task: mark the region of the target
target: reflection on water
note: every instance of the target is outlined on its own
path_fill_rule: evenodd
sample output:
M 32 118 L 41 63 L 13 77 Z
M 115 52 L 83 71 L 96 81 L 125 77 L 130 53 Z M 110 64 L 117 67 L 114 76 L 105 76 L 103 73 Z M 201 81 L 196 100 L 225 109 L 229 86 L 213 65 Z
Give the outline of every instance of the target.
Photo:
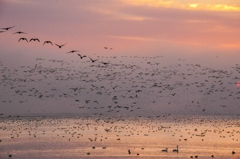
M 54 158 L 58 159 L 63 158 L 127 158 L 130 156 L 132 158 L 189 158 L 193 157 L 204 158 L 220 158 L 240 158 L 240 116 L 183 116 L 162 115 L 151 117 L 114 117 L 92 116 L 86 116 L 82 117 L 78 116 L 70 117 L 71 116 L 59 117 L 54 116 L 50 117 L 9 117 L 0 119 L 0 158 L 9 158 L 10 154 L 13 158 L 29 158 L 33 159 L 38 158 Z M 173 149 L 177 149 L 178 144 L 179 152 L 173 152 Z M 232 155 L 232 151 L 237 152 Z

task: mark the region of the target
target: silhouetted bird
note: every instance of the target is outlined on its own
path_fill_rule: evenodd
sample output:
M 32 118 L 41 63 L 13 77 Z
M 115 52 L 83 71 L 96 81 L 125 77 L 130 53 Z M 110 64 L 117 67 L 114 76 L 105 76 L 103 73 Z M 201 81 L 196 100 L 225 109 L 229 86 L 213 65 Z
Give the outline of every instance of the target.
M 93 63 L 99 59 L 94 60 L 89 57 L 90 58 L 92 63 Z
M 12 26 L 12 27 L 0 28 L 4 30 L 8 30 L 16 26 Z
M 51 43 L 49 44 L 53 45 L 51 41 L 46 41 L 42 44 L 44 45 L 46 43 Z
M 39 42 L 41 41 L 37 38 L 31 38 L 29 42 L 34 41 L 38 41 Z
M 54 44 L 60 48 L 67 44 L 68 43 L 62 45 Z
M 84 55 L 82 57 L 79 53 L 78 56 L 82 59 L 87 56 Z
M 81 50 L 74 50 L 67 52 L 68 53 L 80 52 L 79 51 Z
M 29 41 L 25 38 L 20 38 L 18 42 L 22 40 L 24 40 L 28 42 Z
M 12 34 L 27 34 L 27 33 L 19 31 L 14 33 Z

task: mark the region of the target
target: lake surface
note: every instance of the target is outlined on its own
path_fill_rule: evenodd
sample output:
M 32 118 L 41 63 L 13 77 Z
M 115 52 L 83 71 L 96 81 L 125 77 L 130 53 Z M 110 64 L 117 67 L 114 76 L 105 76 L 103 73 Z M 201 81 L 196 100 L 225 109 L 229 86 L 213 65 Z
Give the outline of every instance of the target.
M 240 116 L 234 115 L 216 115 L 212 116 L 188 115 L 172 115 L 164 115 L 144 117 L 132 117 L 120 116 L 116 117 L 100 116 L 78 116 L 74 115 L 54 116 L 10 117 L 4 117 L 0 118 L 0 158 L 8 158 L 12 154 L 12 158 L 25 159 L 52 158 L 50 159 L 81 158 L 188 158 L 195 157 L 207 159 L 213 155 L 216 158 L 240 158 Z M 178 147 L 178 153 L 172 151 Z M 161 151 L 168 148 L 167 152 Z M 231 154 L 233 150 L 236 154 Z

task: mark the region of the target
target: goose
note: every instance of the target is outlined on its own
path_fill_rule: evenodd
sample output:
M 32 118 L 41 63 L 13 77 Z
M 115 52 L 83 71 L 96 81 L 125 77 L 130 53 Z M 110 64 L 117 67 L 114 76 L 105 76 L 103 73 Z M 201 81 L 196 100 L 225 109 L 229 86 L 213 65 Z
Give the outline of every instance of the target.
M 161 151 L 163 152 L 168 152 L 168 148 L 166 148 Z
M 12 26 L 12 27 L 0 28 L 4 30 L 8 30 L 16 26 Z
M 29 41 L 25 38 L 20 38 L 18 41 L 18 42 L 22 40 L 24 40 L 28 42 Z
M 87 56 L 84 55 L 82 57 L 79 53 L 78 56 L 82 59 Z
M 46 43 L 51 43 L 49 44 L 53 45 L 51 41 L 46 41 L 42 44 L 44 45 Z
M 177 149 L 173 149 L 173 152 L 177 152 L 178 154 L 178 146 L 177 144 Z
M 61 48 L 65 45 L 68 43 L 62 45 L 54 44 L 57 46 L 60 48 Z
M 92 63 L 93 63 L 99 59 L 93 60 L 93 59 L 89 57 L 90 58 Z
M 27 34 L 27 33 L 19 31 L 14 33 L 12 34 Z
M 38 41 L 39 42 L 41 41 L 37 38 L 31 38 L 29 42 L 34 41 Z
M 79 51 L 81 50 L 74 50 L 67 52 L 68 53 L 80 52 Z

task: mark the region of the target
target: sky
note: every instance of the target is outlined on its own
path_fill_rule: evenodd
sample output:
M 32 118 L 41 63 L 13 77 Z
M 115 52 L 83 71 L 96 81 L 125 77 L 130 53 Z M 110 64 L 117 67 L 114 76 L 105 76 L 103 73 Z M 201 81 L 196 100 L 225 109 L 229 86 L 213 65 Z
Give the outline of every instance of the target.
M 220 68 L 229 71 L 231 67 L 238 63 L 240 58 L 240 1 L 236 0 L 216 0 L 210 2 L 206 0 L 196 1 L 198 0 L 90 0 L 0 0 L 0 28 L 15 26 L 13 28 L 0 33 L 1 62 L 6 66 L 10 68 L 15 68 L 24 65 L 34 66 L 36 63 L 35 58 L 65 60 L 69 62 L 80 58 L 75 54 L 65 54 L 72 50 L 80 50 L 80 53 L 95 59 L 102 57 L 125 56 L 131 56 L 150 57 L 163 56 L 167 58 L 164 62 L 171 64 L 176 64 L 176 59 L 186 59 L 192 63 L 199 63 L 206 66 Z M 26 43 L 26 41 L 17 41 L 23 37 L 28 39 L 35 38 L 39 38 L 41 42 L 36 42 Z M 48 44 L 42 45 L 45 40 L 51 41 L 55 44 L 67 44 L 60 49 L 57 46 Z M 21 31 L 28 34 L 13 34 L 13 32 Z M 108 46 L 108 50 L 103 48 Z
M 0 17 L 1 23 L 0 27 L 15 26 L 14 31 L 23 31 L 28 33 L 27 37 L 31 38 L 34 36 L 43 39 L 49 39 L 59 44 L 68 43 L 69 48 L 79 48 L 88 53 L 106 54 L 102 48 L 103 46 L 113 47 L 116 54 L 151 55 L 157 55 L 162 52 L 177 53 L 175 52 L 193 54 L 215 53 L 238 54 L 240 47 L 239 27 L 240 19 L 239 15 L 240 9 L 240 2 L 235 0 L 217 0 L 212 2 L 206 1 L 180 0 L 176 1 L 150 0 L 85 0 L 53 1 L 9 0 L 7 1 L 1 0 L 1 12 Z M 11 47 L 12 43 L 8 43 L 6 47 Z M 5 37 L 8 34 L 0 36 Z

